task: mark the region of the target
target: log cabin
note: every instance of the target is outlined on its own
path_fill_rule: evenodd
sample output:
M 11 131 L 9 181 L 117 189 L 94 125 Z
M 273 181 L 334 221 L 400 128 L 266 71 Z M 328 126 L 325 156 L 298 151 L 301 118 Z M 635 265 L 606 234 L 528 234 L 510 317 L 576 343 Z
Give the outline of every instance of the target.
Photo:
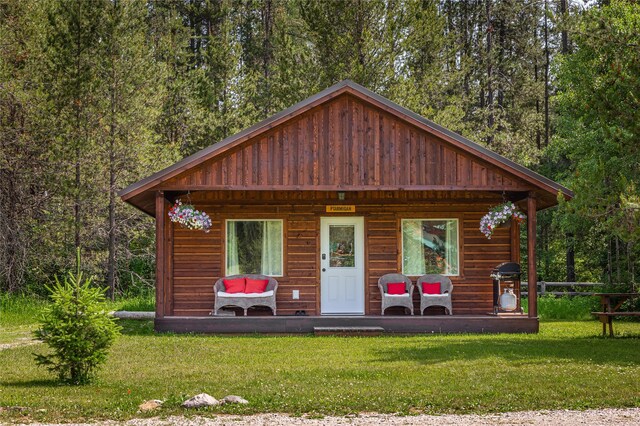
M 321 328 L 377 329 L 400 333 L 449 332 L 538 332 L 536 291 L 536 212 L 556 205 L 560 196 L 570 200 L 572 192 L 561 185 L 424 118 L 347 79 L 239 133 L 218 142 L 122 190 L 119 196 L 125 201 L 156 219 L 156 301 L 155 328 L 159 331 L 225 333 L 308 333 Z M 514 203 L 526 214 L 529 296 L 527 313 L 495 314 L 491 269 L 502 262 L 520 262 L 520 225 L 514 221 L 510 226 L 495 230 L 490 240 L 479 231 L 479 222 L 489 209 L 508 200 Z M 408 315 L 403 308 L 390 308 L 382 315 L 378 279 L 386 273 L 403 273 L 415 281 L 420 275 L 435 272 L 448 276 L 453 284 L 453 315 L 446 315 L 436 307 L 427 308 L 425 314 Z M 223 316 L 213 316 L 214 284 L 219 278 L 239 273 L 254 273 L 272 276 L 279 282 L 276 295 L 277 313 L 256 306 L 245 313 L 231 309 Z M 207 213 L 213 222 L 209 232 L 185 229 L 169 220 L 168 211 L 177 199 Z

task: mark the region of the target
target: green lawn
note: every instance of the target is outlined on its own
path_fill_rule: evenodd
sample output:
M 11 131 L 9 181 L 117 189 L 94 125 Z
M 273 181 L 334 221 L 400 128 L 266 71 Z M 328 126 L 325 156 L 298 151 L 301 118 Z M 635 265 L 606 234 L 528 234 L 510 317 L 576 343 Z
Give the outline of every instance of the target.
M 237 413 L 273 412 L 328 414 L 342 414 L 366 411 L 412 413 L 416 412 L 439 413 L 492 412 L 537 409 L 575 409 L 640 406 L 640 323 L 618 321 L 615 326 L 620 336 L 614 339 L 600 337 L 600 325 L 595 321 L 543 322 L 538 335 L 438 335 L 354 338 L 301 336 L 287 337 L 248 336 L 232 337 L 189 335 L 154 335 L 151 330 L 151 322 L 122 322 L 126 334 L 118 338 L 107 363 L 94 384 L 80 387 L 59 386 L 48 372 L 34 365 L 32 353 L 47 350 L 43 344 L 0 351 L 0 406 L 24 406 L 27 410 L 0 412 L 0 420 L 22 421 L 27 420 L 65 421 L 109 418 L 122 419 L 139 416 L 136 406 L 146 399 L 163 399 L 167 402 L 157 415 L 184 413 L 179 405 L 182 400 L 197 393 L 206 392 L 218 398 L 228 394 L 238 394 L 251 401 L 247 407 L 226 407 L 202 413 L 232 412 Z
M 46 299 L 19 295 L 15 296 L 0 293 L 0 345 L 9 343 L 22 342 L 32 338 L 33 332 L 37 327 L 38 320 L 41 312 L 48 302 Z M 154 311 L 154 300 L 153 296 L 146 297 L 142 296 L 130 297 L 107 303 L 107 308 L 111 310 L 150 311 Z M 0 374 L 0 386 L 2 383 L 2 377 Z M 0 397 L 0 406 L 2 406 L 2 400 Z

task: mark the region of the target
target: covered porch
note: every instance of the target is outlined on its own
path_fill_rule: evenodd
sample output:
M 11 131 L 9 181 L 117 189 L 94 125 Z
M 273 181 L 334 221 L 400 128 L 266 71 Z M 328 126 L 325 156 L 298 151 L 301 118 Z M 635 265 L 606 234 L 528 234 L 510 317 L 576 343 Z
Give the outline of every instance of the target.
M 273 192 L 269 191 L 201 191 L 190 193 L 191 201 L 210 214 L 213 225 L 209 233 L 184 229 L 165 219 L 167 209 L 179 194 L 167 191 L 157 193 L 158 269 L 156 318 L 159 329 L 168 330 L 171 324 L 184 324 L 198 317 L 206 324 L 219 319 L 222 325 L 206 325 L 207 329 L 217 332 L 231 324 L 249 332 L 274 326 L 283 333 L 292 328 L 312 333 L 311 323 L 335 325 L 354 323 L 384 327 L 387 322 L 391 332 L 398 332 L 404 318 L 410 318 L 408 309 L 395 305 L 382 312 L 382 299 L 378 281 L 384 274 L 404 272 L 415 286 L 419 277 L 407 271 L 407 245 L 403 244 L 403 230 L 407 224 L 415 224 L 417 218 L 436 218 L 420 220 L 426 227 L 446 216 L 455 227 L 456 235 L 449 244 L 457 261 L 457 270 L 448 276 L 453 284 L 453 317 L 462 321 L 446 320 L 445 328 L 427 318 L 445 317 L 443 308 L 436 306 L 426 308 L 425 319 L 412 319 L 411 332 L 466 331 L 481 331 L 487 327 L 465 327 L 467 319 L 482 324 L 481 318 L 492 318 L 493 308 L 491 270 L 500 262 L 520 262 L 520 226 L 516 223 L 496 230 L 489 241 L 478 230 L 479 220 L 490 206 L 500 202 L 502 195 L 486 192 L 385 191 L 381 193 L 353 191 L 342 194 L 330 191 Z M 230 228 L 234 223 L 259 219 L 279 221 L 282 238 L 282 273 L 273 277 L 279 283 L 276 295 L 277 315 L 282 321 L 269 320 L 271 309 L 252 308 L 244 318 L 242 309 L 227 308 L 232 317 L 211 316 L 215 298 L 213 284 L 220 278 L 238 273 L 230 270 Z M 356 299 L 347 300 L 348 314 L 339 313 L 325 296 L 333 290 L 325 279 L 331 273 L 329 247 L 322 243 L 323 225 L 335 223 L 339 228 L 351 223 L 357 219 L 355 246 L 362 248 L 362 253 L 354 255 L 355 263 L 362 271 L 352 281 Z M 535 194 L 514 192 L 508 194 L 526 212 L 536 212 Z M 351 213 L 327 213 L 327 205 L 352 207 Z M 415 316 L 420 317 L 420 300 L 418 289 L 414 287 L 413 295 Z M 535 239 L 528 237 L 529 259 L 535 259 Z M 537 318 L 535 299 L 530 301 L 528 318 Z M 535 229 L 535 213 L 530 215 L 529 226 Z M 306 316 L 300 319 L 296 314 L 301 312 Z M 307 324 L 306 328 L 289 324 Z M 336 323 L 323 318 L 336 318 Z

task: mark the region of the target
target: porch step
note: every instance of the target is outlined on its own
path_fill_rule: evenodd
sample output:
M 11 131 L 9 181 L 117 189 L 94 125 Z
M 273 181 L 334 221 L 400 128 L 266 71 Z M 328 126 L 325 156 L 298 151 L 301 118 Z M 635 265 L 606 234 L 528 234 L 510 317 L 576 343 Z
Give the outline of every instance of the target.
M 363 327 L 356 327 L 352 326 L 350 327 L 314 327 L 314 335 L 319 336 L 327 335 L 344 336 L 376 336 L 380 335 L 384 332 L 384 328 L 375 326 Z

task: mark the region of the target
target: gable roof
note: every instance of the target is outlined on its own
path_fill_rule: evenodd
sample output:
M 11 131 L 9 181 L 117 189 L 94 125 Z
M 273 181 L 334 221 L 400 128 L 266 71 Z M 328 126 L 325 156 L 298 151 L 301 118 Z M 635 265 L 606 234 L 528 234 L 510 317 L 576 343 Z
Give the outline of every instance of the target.
M 521 179 L 555 199 L 558 193 L 568 199 L 574 196 L 569 189 L 537 173 L 459 135 L 377 94 L 350 80 L 344 80 L 311 97 L 304 100 L 243 131 L 201 150 L 162 170 L 123 189 L 119 194 L 121 198 L 148 213 L 152 213 L 149 208 L 142 208 L 141 203 L 144 193 L 152 190 L 180 174 L 196 167 L 225 153 L 246 141 L 255 138 L 279 125 L 288 121 L 316 107 L 344 94 L 348 94 L 385 111 L 412 125 L 425 130 L 456 148 Z M 548 206 L 554 202 L 547 202 Z

